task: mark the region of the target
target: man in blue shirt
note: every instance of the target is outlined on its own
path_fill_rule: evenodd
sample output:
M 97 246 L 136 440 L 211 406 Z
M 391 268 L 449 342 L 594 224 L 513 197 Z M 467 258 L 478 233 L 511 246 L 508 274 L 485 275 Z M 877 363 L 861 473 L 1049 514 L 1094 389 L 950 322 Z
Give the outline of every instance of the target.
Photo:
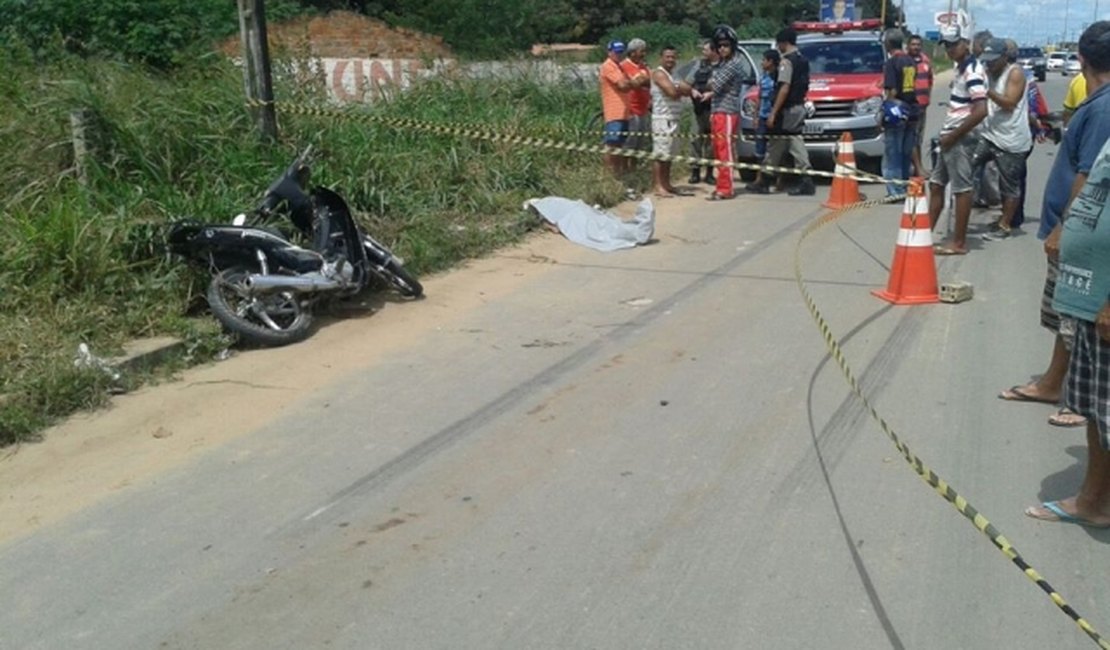
M 1054 404 L 1059 403 L 1068 369 L 1070 334 L 1067 327 L 1061 328 L 1060 315 L 1053 306 L 1052 299 L 1056 292 L 1059 263 L 1061 218 L 1086 182 L 1104 144 L 1110 139 L 1110 120 L 1105 119 L 1110 107 L 1110 22 L 1102 21 L 1093 24 L 1084 32 L 1080 41 L 1080 58 L 1083 63 L 1083 73 L 1092 89 L 1089 100 L 1081 105 L 1069 127 L 1052 166 L 1041 207 L 1041 224 L 1037 236 L 1045 240 L 1045 252 L 1048 257 L 1048 269 L 1041 305 L 1041 324 L 1057 335 L 1048 368 L 1035 382 L 1010 388 L 1000 395 L 1003 399 L 1029 400 Z M 1082 417 L 1061 410 L 1049 423 L 1065 426 L 1079 426 L 1085 421 Z
M 1077 495 L 1066 499 L 1046 502 L 1026 509 L 1026 514 L 1032 518 L 1103 528 L 1110 527 L 1110 139 L 1101 137 L 1102 145 L 1090 168 L 1080 159 L 1065 219 L 1054 226 L 1046 241 L 1046 251 L 1058 253 L 1059 273 L 1052 306 L 1063 316 L 1075 320 L 1075 331 L 1064 392 L 1066 406 L 1087 419 L 1088 459 L 1085 476 Z M 1094 109 L 1101 113 L 1096 120 L 1105 122 L 1110 86 L 1110 21 L 1100 21 L 1084 32 L 1079 44 L 1080 57 L 1091 95 L 1077 112 L 1069 129 L 1069 139 L 1078 118 L 1093 119 L 1092 102 L 1102 104 Z

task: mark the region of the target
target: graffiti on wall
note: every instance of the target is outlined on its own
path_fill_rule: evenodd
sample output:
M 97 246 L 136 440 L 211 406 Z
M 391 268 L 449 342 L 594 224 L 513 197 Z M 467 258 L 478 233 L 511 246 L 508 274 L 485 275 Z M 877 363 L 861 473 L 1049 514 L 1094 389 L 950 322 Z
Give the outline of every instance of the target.
M 453 65 L 453 61 L 440 59 L 433 61 L 430 67 L 421 59 L 346 59 L 324 58 L 319 61 L 326 81 L 327 91 L 330 99 L 339 103 L 362 103 L 379 99 L 396 91 L 409 88 L 416 79 L 433 75 Z

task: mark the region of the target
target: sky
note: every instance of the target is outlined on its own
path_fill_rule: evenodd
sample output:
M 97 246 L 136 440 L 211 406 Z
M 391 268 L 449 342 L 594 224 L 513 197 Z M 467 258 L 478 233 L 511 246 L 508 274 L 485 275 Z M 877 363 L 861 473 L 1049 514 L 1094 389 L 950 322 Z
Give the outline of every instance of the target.
M 969 6 L 976 30 L 989 29 L 996 36 L 1015 39 L 1019 44 L 1042 45 L 1061 40 L 1065 27 L 1065 17 L 1069 41 L 1076 41 L 1084 26 L 1095 20 L 1096 4 L 1099 20 L 1110 19 L 1110 0 L 969 0 Z M 936 12 L 948 11 L 949 0 L 903 0 L 909 28 L 918 34 L 937 29 L 933 24 Z M 954 0 L 954 6 L 958 6 L 958 0 Z

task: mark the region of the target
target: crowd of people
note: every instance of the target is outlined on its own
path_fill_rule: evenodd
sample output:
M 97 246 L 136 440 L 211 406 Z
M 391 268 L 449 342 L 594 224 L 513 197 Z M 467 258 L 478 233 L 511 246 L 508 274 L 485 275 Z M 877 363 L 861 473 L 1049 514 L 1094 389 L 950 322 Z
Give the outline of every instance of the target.
M 689 153 L 700 160 L 715 160 L 725 165 L 693 164 L 689 183 L 707 183 L 715 187 L 706 200 L 716 201 L 732 199 L 736 194 L 734 179 L 735 143 L 739 133 L 746 68 L 739 54 L 738 36 L 732 28 L 721 24 L 702 45 L 702 57 L 684 78 L 675 79 L 676 49 L 669 45 L 662 47 L 659 66 L 650 71 L 643 61 L 647 46 L 642 39 L 610 42 L 599 74 L 604 121 L 603 145 L 613 148 L 647 151 L 649 147 L 654 155 L 653 190 L 656 197 L 666 198 L 685 194 L 671 183 L 671 158 L 679 152 L 677 133 L 682 111 L 692 106 L 696 128 Z M 809 157 L 801 134 L 806 115 L 804 104 L 809 85 L 809 64 L 797 47 L 797 32 L 787 27 L 776 36 L 776 48 L 763 52 L 757 145 L 760 159 L 779 166 L 789 152 L 795 168 L 802 172 L 810 168 Z M 614 152 L 605 155 L 610 172 L 623 183 L 633 167 L 635 158 Z M 814 195 L 816 190 L 811 177 L 800 173 L 794 185 L 787 190 L 790 195 Z M 772 180 L 761 174 L 747 189 L 756 193 L 769 193 Z M 767 135 L 775 136 L 768 144 Z
M 1038 235 L 1044 242 L 1046 269 L 1039 321 L 1055 335 L 1048 366 L 1035 381 L 1013 386 L 998 396 L 1005 400 L 1043 402 L 1061 407 L 1048 420 L 1053 425 L 1086 427 L 1088 460 L 1083 480 L 1075 495 L 1026 508 L 1025 514 L 1036 519 L 1110 529 L 1110 116 L 1110 20 L 1089 24 L 1077 44 L 1082 73 L 1073 79 L 1064 104 L 1064 134 L 1044 191 Z M 986 183 L 988 165 L 996 170 L 1001 209 L 983 239 L 1005 240 L 1023 223 L 1028 159 L 1036 142 L 1046 140 L 1049 108 L 1032 75 L 1016 63 L 1017 44 L 983 31 L 973 35 L 954 24 L 943 29 L 941 41 L 955 66 L 944 121 L 929 148 L 933 161 L 928 183 L 929 216 L 935 229 L 950 193 L 956 219 L 949 239 L 934 248 L 938 255 L 968 254 L 968 228 L 976 189 Z M 692 139 L 693 156 L 732 162 L 742 100 L 736 33 L 722 25 L 703 46 L 701 61 L 685 79 L 674 79 L 675 48 L 664 48 L 661 64 L 653 73 L 631 55 L 646 48 L 637 38 L 627 46 L 631 62 L 622 60 L 626 45 L 612 41 L 601 82 L 607 146 L 646 146 L 629 141 L 628 132 L 651 129 L 654 152 L 674 155 L 679 114 L 688 101 L 693 107 L 698 137 Z M 925 118 L 934 79 L 930 63 L 921 51 L 921 40 L 892 30 L 885 33 L 884 102 L 881 119 L 885 142 L 883 173 L 891 181 L 924 175 Z M 777 34 L 776 48 L 762 53 L 756 133 L 780 136 L 769 141 L 758 139 L 757 155 L 773 167 L 789 152 L 800 170 L 810 163 L 801 136 L 809 78 L 808 63 L 796 48 L 796 34 L 789 28 Z M 709 200 L 727 200 L 735 195 L 731 167 L 701 166 L 693 167 L 689 182 L 714 184 Z M 675 196 L 668 162 L 656 161 L 655 194 Z M 774 181 L 762 173 L 747 189 L 766 194 Z M 803 174 L 789 193 L 813 194 L 812 180 Z M 609 168 L 621 179 L 628 168 L 621 156 L 609 156 Z M 904 183 L 890 183 L 889 193 L 904 192 Z M 649 104 L 656 111 L 649 121 L 643 118 Z

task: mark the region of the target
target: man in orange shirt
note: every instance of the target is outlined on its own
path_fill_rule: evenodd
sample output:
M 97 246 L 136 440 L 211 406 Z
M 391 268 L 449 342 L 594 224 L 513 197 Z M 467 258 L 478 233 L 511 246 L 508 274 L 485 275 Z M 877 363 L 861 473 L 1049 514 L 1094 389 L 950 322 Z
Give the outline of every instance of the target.
M 625 44 L 620 41 L 611 41 L 608 45 L 608 55 L 600 70 L 600 93 L 602 102 L 604 125 L 603 144 L 608 147 L 619 148 L 623 147 L 629 127 L 630 109 L 630 94 L 635 80 L 620 67 L 625 50 Z M 623 175 L 629 166 L 625 157 L 617 154 L 605 154 L 604 158 L 607 166 L 616 179 L 623 180 Z M 645 75 L 644 79 L 650 84 L 650 76 Z
M 632 89 L 629 96 L 629 107 L 630 111 L 629 126 L 630 135 L 624 144 L 625 149 L 649 151 L 652 142 L 650 105 L 651 101 L 650 86 L 651 71 L 646 63 L 647 44 L 643 39 L 633 38 L 628 43 L 627 56 L 621 63 L 621 67 L 633 81 Z M 636 159 L 629 159 L 634 165 Z

